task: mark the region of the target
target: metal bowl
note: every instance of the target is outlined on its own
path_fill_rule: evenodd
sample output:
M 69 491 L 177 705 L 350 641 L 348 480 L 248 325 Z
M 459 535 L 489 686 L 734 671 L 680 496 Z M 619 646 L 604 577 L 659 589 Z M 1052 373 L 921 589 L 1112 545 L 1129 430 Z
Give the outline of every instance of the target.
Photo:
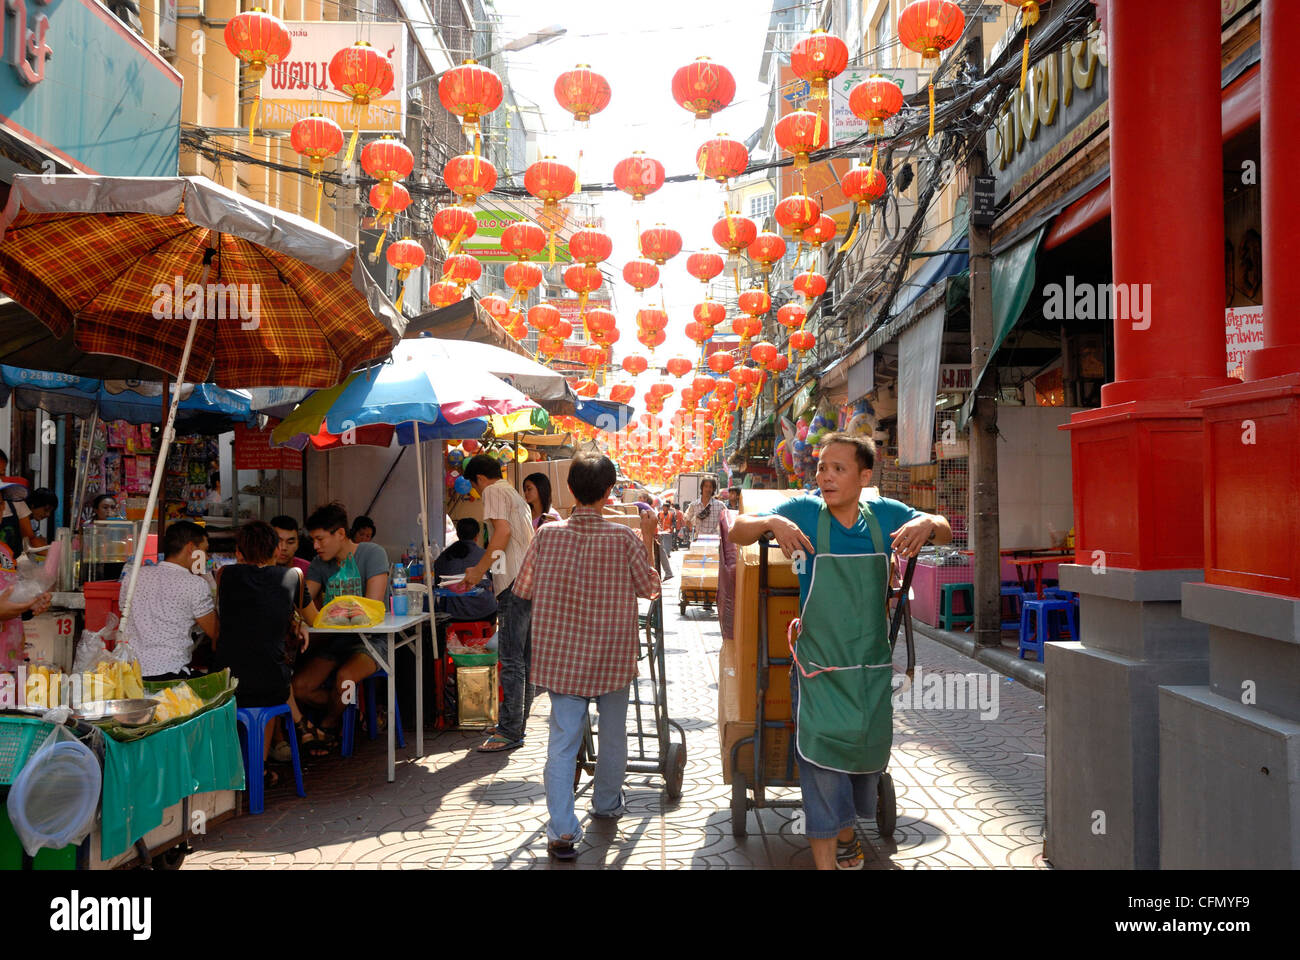
M 84 702 L 79 708 L 73 711 L 75 716 L 85 720 L 111 720 L 126 726 L 140 726 L 151 722 L 159 701 L 147 698 L 133 698 Z

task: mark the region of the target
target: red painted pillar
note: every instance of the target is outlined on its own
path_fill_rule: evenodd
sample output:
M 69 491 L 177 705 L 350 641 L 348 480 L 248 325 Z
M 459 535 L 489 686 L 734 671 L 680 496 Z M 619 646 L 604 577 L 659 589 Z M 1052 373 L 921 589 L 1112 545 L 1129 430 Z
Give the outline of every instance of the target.
M 1220 82 L 1220 6 L 1213 0 L 1188 0 L 1175 6 L 1172 32 L 1170 5 L 1146 2 L 1111 3 L 1108 19 L 1110 144 L 1116 381 L 1102 388 L 1102 407 L 1074 415 L 1070 422 L 1077 562 L 1133 569 L 1199 569 L 1204 564 L 1202 415 L 1187 404 L 1204 390 L 1227 384 L 1223 269 L 1224 230 Z
M 1297 219 L 1300 214 L 1300 187 L 1294 175 L 1294 158 L 1300 150 L 1300 126 L 1294 117 L 1300 82 L 1289 43 L 1300 27 L 1300 4 L 1292 0 L 1264 0 L 1261 27 L 1262 60 L 1261 173 L 1265 346 L 1245 358 L 1246 382 L 1206 391 L 1196 405 L 1204 414 L 1206 499 L 1204 508 L 1205 582 L 1216 585 L 1300 598 L 1300 490 L 1300 306 L 1300 271 L 1295 262 Z
M 1300 372 L 1300 273 L 1295 258 L 1300 249 L 1296 231 L 1300 229 L 1300 177 L 1296 177 L 1296 158 L 1300 156 L 1300 123 L 1295 122 L 1300 95 L 1300 73 L 1289 59 L 1289 43 L 1300 30 L 1300 3 L 1268 1 L 1263 8 L 1261 20 L 1262 65 L 1261 166 L 1263 244 L 1263 298 L 1265 306 L 1265 347 L 1247 356 L 1245 368 L 1248 381 Z
M 1113 4 L 1110 19 L 1110 131 L 1113 275 L 1115 286 L 1129 291 L 1129 317 L 1123 316 L 1123 296 L 1117 292 L 1114 317 L 1116 382 L 1102 388 L 1103 405 L 1153 398 L 1182 398 L 1225 381 L 1223 249 L 1224 239 L 1220 72 L 1220 9 L 1213 0 L 1195 0 L 1175 6 L 1146 2 Z M 1147 316 L 1133 320 L 1135 294 Z

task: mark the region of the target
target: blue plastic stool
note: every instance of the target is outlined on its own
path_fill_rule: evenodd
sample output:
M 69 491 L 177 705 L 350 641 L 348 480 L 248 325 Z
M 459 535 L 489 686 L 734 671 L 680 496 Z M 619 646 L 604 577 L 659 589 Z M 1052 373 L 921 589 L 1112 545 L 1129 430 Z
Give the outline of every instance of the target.
M 381 669 L 376 671 L 364 680 L 368 730 L 368 739 L 373 740 L 378 739 L 376 697 L 375 699 L 376 680 L 388 678 L 386 672 Z M 357 703 L 347 705 L 342 719 L 341 756 L 346 757 L 353 755 L 355 744 L 355 728 L 359 712 Z M 404 748 L 405 744 L 400 711 L 400 704 L 395 701 L 393 718 L 397 745 Z
M 1021 586 L 1003 584 L 1000 589 L 1000 598 L 1012 598 L 1010 618 L 1001 620 L 1000 624 L 1001 630 L 1018 630 L 1020 621 L 1022 605 L 1025 599 L 1025 593 Z M 1001 607 L 1005 611 L 1005 602 Z
M 951 630 L 954 624 L 973 624 L 974 594 L 972 583 L 950 583 L 941 585 L 940 622 L 941 628 L 945 630 Z M 962 614 L 953 613 L 954 597 L 957 593 L 963 594 L 965 598 L 966 613 Z
M 237 708 L 237 723 L 242 728 L 241 745 L 246 773 L 246 786 L 249 797 L 249 814 L 261 814 L 264 810 L 264 782 L 265 758 L 263 754 L 266 725 L 279 717 L 285 717 L 287 739 L 290 745 L 297 796 L 305 797 L 297 738 L 289 704 L 285 703 L 278 706 L 242 708 Z
M 1064 614 L 1068 624 L 1069 637 L 1076 640 L 1078 636 L 1073 602 L 1057 599 L 1026 599 L 1022 605 L 1018 655 L 1023 660 L 1027 651 L 1034 652 L 1038 662 L 1045 662 L 1045 642 L 1063 639 L 1059 623 L 1054 623 L 1051 614 L 1056 613 Z

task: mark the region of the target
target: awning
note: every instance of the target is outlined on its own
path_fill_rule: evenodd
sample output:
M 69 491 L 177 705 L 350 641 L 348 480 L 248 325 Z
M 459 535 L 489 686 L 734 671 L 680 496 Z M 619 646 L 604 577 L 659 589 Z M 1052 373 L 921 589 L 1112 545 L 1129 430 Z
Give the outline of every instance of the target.
M 1082 198 L 1063 211 L 1056 219 L 1043 244 L 1044 249 L 1054 249 L 1075 235 L 1098 223 L 1110 215 L 1111 198 L 1109 177 L 1094 188 Z
M 968 420 L 982 379 L 1006 336 L 1015 326 L 1029 301 L 1036 282 L 1036 257 L 1045 229 L 1041 226 L 1032 236 L 1015 247 L 995 257 L 992 262 L 992 303 L 994 327 L 994 336 L 992 345 L 983 367 L 974 372 L 972 388 L 958 416 L 958 429 L 963 428 Z
M 500 324 L 478 305 L 478 301 L 471 297 L 467 297 L 450 306 L 426 312 L 410 319 L 405 332 L 405 337 L 416 337 L 425 335 L 448 340 L 463 340 L 494 345 L 531 359 L 531 354 L 511 337 Z

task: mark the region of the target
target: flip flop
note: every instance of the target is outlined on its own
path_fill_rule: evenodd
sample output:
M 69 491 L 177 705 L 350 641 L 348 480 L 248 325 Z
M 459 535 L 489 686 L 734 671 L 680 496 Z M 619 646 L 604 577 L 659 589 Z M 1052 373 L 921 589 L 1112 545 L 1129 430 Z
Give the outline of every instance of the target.
M 549 841 L 547 848 L 548 855 L 560 861 L 571 861 L 577 857 L 577 850 L 572 841 L 572 835 L 565 835 L 559 839 Z
M 477 752 L 490 753 L 501 753 L 516 749 L 523 745 L 523 740 L 513 741 L 500 734 L 493 734 L 477 748 Z
M 859 841 L 856 837 L 847 843 L 837 840 L 836 859 L 836 869 L 841 870 L 862 870 L 865 866 L 865 857 Z

